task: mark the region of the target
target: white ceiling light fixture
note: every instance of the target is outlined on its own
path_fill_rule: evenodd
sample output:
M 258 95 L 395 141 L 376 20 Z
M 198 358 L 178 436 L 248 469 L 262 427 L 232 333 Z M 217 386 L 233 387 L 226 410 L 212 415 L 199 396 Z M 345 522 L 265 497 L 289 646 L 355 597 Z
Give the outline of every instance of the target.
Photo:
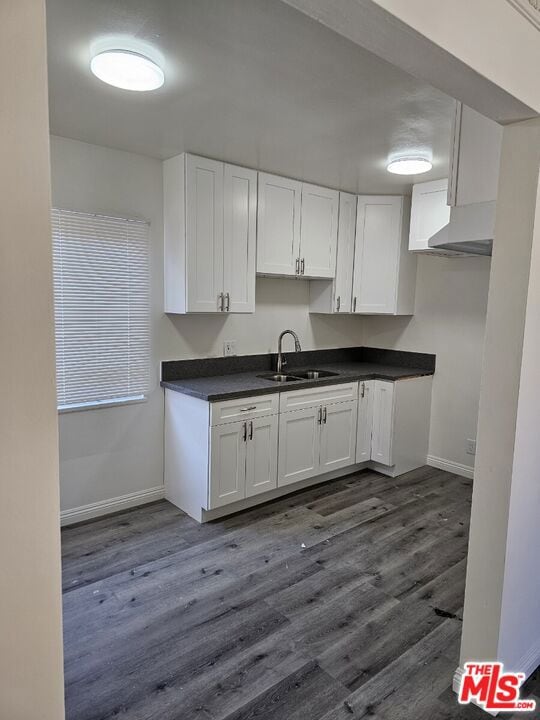
M 401 175 L 415 175 L 425 173 L 432 169 L 432 162 L 424 157 L 403 156 L 393 159 L 387 166 L 388 172 Z
M 102 52 L 94 56 L 91 61 L 90 67 L 93 74 L 105 83 L 122 89 L 141 92 L 154 90 L 160 88 L 164 83 L 165 78 L 163 70 L 155 63 L 147 57 L 139 53 L 127 50 L 115 49 Z

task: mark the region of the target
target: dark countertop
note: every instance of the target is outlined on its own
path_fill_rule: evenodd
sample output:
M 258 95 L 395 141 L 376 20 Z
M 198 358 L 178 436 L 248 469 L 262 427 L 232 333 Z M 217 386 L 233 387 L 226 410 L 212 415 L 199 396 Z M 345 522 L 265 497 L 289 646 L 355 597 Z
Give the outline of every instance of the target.
M 258 377 L 269 372 L 268 369 L 253 370 L 249 372 L 239 372 L 203 377 L 187 377 L 175 380 L 166 380 L 161 382 L 162 387 L 211 402 L 239 398 L 254 395 L 268 394 L 323 385 L 331 385 L 351 381 L 359 381 L 375 379 L 392 380 L 430 375 L 434 375 L 434 368 L 426 368 L 397 365 L 391 365 L 373 362 L 352 362 L 319 363 L 306 366 L 302 369 L 315 369 L 338 373 L 334 376 L 321 378 L 316 380 L 301 380 L 281 383 Z M 293 375 L 303 370 L 299 367 L 286 366 L 283 371 Z

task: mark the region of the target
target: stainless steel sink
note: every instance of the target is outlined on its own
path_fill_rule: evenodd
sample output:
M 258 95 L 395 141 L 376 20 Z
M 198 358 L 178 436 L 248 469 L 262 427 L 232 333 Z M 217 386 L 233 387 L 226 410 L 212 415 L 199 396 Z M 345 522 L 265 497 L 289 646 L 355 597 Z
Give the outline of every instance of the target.
M 258 375 L 259 378 L 276 382 L 284 383 L 287 382 L 297 381 L 301 378 L 295 376 L 279 373 L 272 373 L 268 374 Z
M 338 373 L 328 371 L 320 370 L 310 369 L 303 371 L 295 372 L 295 377 L 301 379 L 306 379 L 313 380 L 328 377 L 337 376 Z

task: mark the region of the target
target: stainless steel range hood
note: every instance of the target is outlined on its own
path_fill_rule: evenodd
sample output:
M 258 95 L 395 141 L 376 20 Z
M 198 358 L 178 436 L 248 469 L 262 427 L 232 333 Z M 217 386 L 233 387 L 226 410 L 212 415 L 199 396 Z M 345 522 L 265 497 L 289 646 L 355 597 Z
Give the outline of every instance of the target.
M 496 205 L 495 201 L 491 201 L 459 206 L 455 206 L 451 208 L 449 224 L 429 239 L 429 247 L 461 255 L 476 255 L 491 256 L 495 222 L 495 211 Z

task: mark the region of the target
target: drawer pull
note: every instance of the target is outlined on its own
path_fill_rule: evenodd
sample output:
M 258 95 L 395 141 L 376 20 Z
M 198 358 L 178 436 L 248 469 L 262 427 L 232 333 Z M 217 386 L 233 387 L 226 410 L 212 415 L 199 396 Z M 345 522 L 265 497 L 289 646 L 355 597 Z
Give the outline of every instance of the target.
M 240 409 L 241 412 L 246 412 L 258 409 L 256 405 L 254 405 L 252 406 L 241 408 Z

